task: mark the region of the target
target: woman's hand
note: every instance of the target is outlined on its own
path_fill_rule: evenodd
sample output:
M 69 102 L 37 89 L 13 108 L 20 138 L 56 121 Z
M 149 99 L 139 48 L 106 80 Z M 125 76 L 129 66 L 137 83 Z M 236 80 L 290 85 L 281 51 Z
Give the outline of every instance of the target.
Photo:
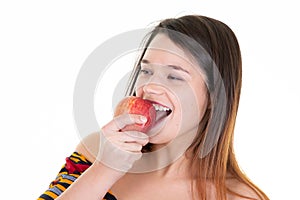
M 71 200 L 90 199 L 102 199 L 110 188 L 130 169 L 135 161 L 141 158 L 142 154 L 141 151 L 142 147 L 148 143 L 149 139 L 147 135 L 141 132 L 133 131 L 121 131 L 125 126 L 136 123 L 145 123 L 145 122 L 140 115 L 124 114 L 115 118 L 103 127 L 99 133 L 93 133 L 88 136 L 77 146 L 76 151 L 83 154 L 87 159 L 93 163 L 72 185 L 60 195 L 57 199 L 62 200 L 73 199 Z M 98 154 L 96 158 L 97 151 Z
M 128 114 L 123 114 L 118 116 L 111 121 L 102 128 L 100 132 L 100 140 L 99 151 L 97 157 L 97 161 L 99 161 L 105 165 L 118 171 L 126 172 L 133 166 L 134 162 L 140 159 L 142 155 L 141 150 L 143 146 L 149 142 L 149 137 L 145 134 L 141 132 L 135 131 L 122 131 L 122 129 L 128 125 L 134 124 L 136 123 L 141 124 L 146 123 L 146 117 L 140 115 Z

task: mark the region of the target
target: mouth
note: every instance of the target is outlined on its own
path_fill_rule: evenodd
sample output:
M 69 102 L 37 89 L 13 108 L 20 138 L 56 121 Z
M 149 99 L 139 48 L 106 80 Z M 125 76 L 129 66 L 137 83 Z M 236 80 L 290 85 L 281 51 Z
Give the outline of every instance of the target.
M 150 101 L 155 109 L 156 113 L 156 116 L 155 121 L 152 126 L 150 130 L 147 133 L 147 134 L 149 137 L 153 137 L 159 133 L 165 125 L 168 118 L 172 112 L 172 109 L 166 106 L 154 101 L 150 100 L 147 101 Z
M 166 117 L 169 116 L 172 112 L 171 108 L 167 107 L 157 103 L 153 103 L 153 105 L 156 111 L 156 115 L 155 124 L 157 123 Z

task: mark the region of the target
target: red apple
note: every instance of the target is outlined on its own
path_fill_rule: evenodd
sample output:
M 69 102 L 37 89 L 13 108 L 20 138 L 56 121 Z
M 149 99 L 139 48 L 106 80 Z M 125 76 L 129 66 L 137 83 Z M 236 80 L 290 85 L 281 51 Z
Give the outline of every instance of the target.
M 121 100 L 116 107 L 114 114 L 114 116 L 116 116 L 127 113 L 130 114 L 137 114 L 145 116 L 147 118 L 147 122 L 144 124 L 137 124 L 128 125 L 121 130 L 123 131 L 129 130 L 134 131 L 138 131 L 146 133 L 148 132 L 155 122 L 156 116 L 156 111 L 154 107 L 150 101 L 143 99 L 139 97 L 132 96 L 128 96 Z

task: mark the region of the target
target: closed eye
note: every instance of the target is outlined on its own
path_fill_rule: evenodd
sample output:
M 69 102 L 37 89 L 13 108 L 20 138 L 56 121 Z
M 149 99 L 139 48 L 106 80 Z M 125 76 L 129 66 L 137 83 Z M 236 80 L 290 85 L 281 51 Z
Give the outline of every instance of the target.
M 140 74 L 148 75 L 152 75 L 153 74 L 152 71 L 151 71 L 147 69 L 141 69 L 140 72 Z
M 168 79 L 172 80 L 176 80 L 183 81 L 184 79 L 178 76 L 170 75 L 168 75 Z

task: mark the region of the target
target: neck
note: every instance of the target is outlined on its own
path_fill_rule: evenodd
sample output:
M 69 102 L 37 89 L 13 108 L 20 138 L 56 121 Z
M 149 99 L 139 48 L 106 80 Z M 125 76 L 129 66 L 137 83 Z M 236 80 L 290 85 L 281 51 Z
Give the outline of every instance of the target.
M 186 156 L 186 151 L 194 138 L 194 134 L 185 134 L 178 137 L 169 143 L 165 145 L 154 145 L 154 149 L 150 152 L 144 153 L 141 159 L 135 162 L 130 172 L 137 173 L 145 173 L 156 172 L 162 175 L 167 175 L 170 171 L 172 175 L 177 171 L 181 173 L 187 174 L 185 172 L 190 161 Z
M 181 179 L 183 178 L 185 179 L 190 177 L 189 170 L 188 171 L 189 161 L 185 155 L 182 155 L 182 156 L 173 162 L 169 165 L 163 168 L 156 171 L 152 172 L 155 176 L 167 178 L 176 178 L 174 179 L 181 178 Z

